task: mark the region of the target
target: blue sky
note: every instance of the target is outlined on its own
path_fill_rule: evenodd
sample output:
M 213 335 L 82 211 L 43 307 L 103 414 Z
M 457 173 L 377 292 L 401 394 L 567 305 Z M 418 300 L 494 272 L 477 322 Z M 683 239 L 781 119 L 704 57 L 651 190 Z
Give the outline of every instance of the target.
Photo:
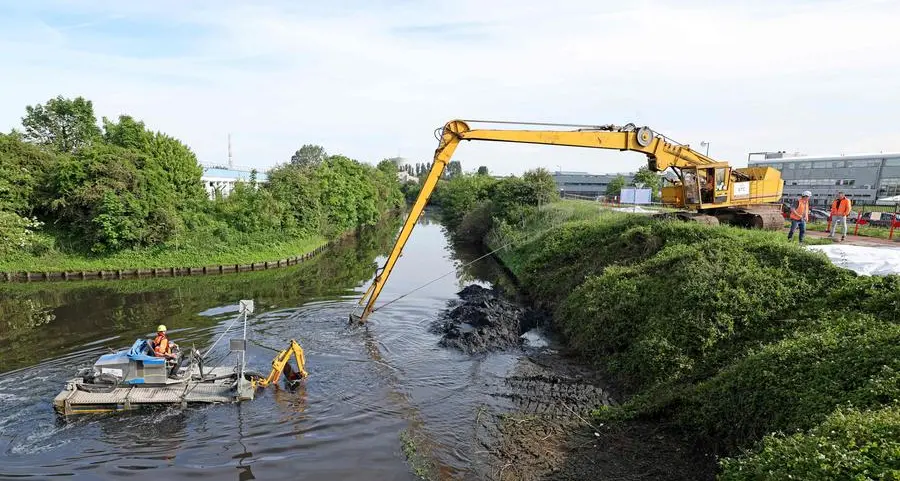
M 93 101 L 98 117 L 127 113 L 188 143 L 202 161 L 221 162 L 227 159 L 227 135 L 231 132 L 235 164 L 265 168 L 286 160 L 302 143 L 318 143 L 329 151 L 371 162 L 399 154 L 414 161 L 429 160 L 435 147 L 433 130 L 452 118 L 467 118 L 597 124 L 634 122 L 696 147 L 706 139 L 712 156 L 743 166 L 749 151 L 781 150 L 820 154 L 900 150 L 896 108 L 900 103 L 900 35 L 896 34 L 900 3 L 880 0 L 776 1 L 639 0 L 635 1 L 571 0 L 552 5 L 545 1 L 347 1 L 334 3 L 275 1 L 109 1 L 35 0 L 0 4 L 0 53 L 5 63 L 0 82 L 0 131 L 18 127 L 25 107 L 58 95 L 86 97 Z M 645 162 L 638 154 L 509 144 L 465 143 L 455 153 L 467 171 L 484 164 L 497 173 L 519 173 L 533 167 L 600 172 L 629 171 Z

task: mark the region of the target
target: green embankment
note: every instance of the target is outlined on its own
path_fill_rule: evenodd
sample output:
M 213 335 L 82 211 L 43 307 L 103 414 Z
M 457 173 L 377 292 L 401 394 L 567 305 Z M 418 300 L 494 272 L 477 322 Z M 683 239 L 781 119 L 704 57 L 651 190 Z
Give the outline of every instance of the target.
M 269 234 L 251 234 L 226 240 L 193 235 L 184 241 L 184 245 L 160 246 L 126 250 L 103 256 L 87 256 L 77 253 L 53 251 L 37 255 L 26 253 L 12 253 L 0 259 L 0 272 L 25 271 L 33 272 L 130 269 L 180 267 L 198 267 L 214 265 L 244 264 L 277 260 L 308 253 L 327 242 L 321 235 L 294 238 Z
M 900 277 L 869 278 L 835 266 L 823 255 L 788 243 L 784 234 L 699 225 L 599 210 L 579 203 L 557 201 L 538 210 L 525 201 L 511 218 L 486 191 L 447 216 L 454 235 L 495 248 L 516 241 L 497 255 L 515 275 L 535 305 L 551 312 L 554 326 L 578 353 L 617 380 L 629 395 L 624 405 L 595 413 L 601 422 L 627 422 L 635 418 L 652 419 L 692 436 L 698 444 L 720 457 L 720 478 L 730 480 L 793 479 L 900 479 Z M 444 186 L 443 198 L 460 197 L 453 183 Z

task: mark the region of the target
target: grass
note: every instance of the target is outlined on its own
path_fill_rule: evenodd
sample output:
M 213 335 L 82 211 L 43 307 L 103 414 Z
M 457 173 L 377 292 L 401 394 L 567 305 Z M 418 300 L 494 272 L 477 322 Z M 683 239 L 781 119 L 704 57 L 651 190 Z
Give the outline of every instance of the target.
M 326 243 L 326 239 L 318 235 L 299 237 L 291 237 L 284 234 L 277 235 L 269 234 L 235 236 L 225 240 L 213 236 L 196 234 L 178 244 L 156 246 L 142 249 L 128 250 L 105 256 L 92 256 L 53 249 L 40 255 L 22 252 L 12 254 L 0 259 L 0 272 L 37 272 L 182 267 L 196 267 L 273 261 L 309 252 Z

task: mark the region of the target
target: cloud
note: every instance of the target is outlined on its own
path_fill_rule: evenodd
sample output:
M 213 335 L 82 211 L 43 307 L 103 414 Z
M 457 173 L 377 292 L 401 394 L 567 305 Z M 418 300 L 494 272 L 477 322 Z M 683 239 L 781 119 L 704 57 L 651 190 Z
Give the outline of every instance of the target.
M 597 124 L 636 122 L 698 148 L 701 140 L 710 141 L 710 154 L 742 165 L 748 152 L 768 149 L 825 153 L 861 150 L 900 150 L 893 107 L 900 99 L 896 87 L 900 37 L 893 33 L 900 6 L 896 2 L 859 1 L 774 2 L 651 1 L 619 2 L 577 0 L 559 3 L 495 1 L 351 2 L 310 7 L 292 2 L 39 2 L 1 9 L 0 48 L 8 75 L 0 79 L 0 130 L 16 126 L 25 106 L 60 94 L 92 98 L 100 116 L 127 113 L 186 141 L 205 162 L 226 159 L 226 135 L 231 132 L 236 163 L 264 167 L 286 160 L 299 145 L 311 142 L 371 163 L 398 153 L 415 161 L 429 160 L 435 146 L 433 130 L 454 117 Z M 631 170 L 645 162 L 641 156 L 625 153 L 509 144 L 465 143 L 455 155 L 468 170 L 484 163 L 492 172 L 515 173 L 538 166 L 600 172 Z

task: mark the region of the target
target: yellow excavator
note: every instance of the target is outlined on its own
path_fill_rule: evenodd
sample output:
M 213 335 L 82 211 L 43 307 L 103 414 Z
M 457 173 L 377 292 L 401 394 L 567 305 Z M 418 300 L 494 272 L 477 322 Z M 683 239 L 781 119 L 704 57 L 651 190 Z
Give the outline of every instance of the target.
M 671 171 L 674 175 L 661 190 L 662 204 L 682 210 L 659 215 L 710 224 L 720 223 L 772 230 L 783 228 L 781 201 L 784 185 L 780 172 L 770 167 L 733 168 L 726 162 L 720 162 L 693 150 L 687 145 L 677 143 L 645 126 L 638 127 L 633 124 L 597 126 L 562 124 L 452 120 L 436 131 L 439 143 L 434 155 L 434 162 L 385 264 L 377 273 L 373 282 L 359 301 L 358 307 L 365 306 L 360 314 L 352 313 L 351 318 L 363 323 L 370 313 L 418 219 L 458 145 L 461 140 L 475 140 L 580 147 L 639 152 L 646 155 L 649 169 L 654 172 Z M 471 129 L 468 124 L 475 122 L 523 126 L 540 126 L 544 129 Z M 571 130 L 558 130 L 566 126 Z
M 305 356 L 302 348 L 296 340 L 292 339 L 286 349 L 279 351 L 272 363 L 272 368 L 267 377 L 263 378 L 260 376 L 255 379 L 251 379 L 255 386 L 264 388 L 276 384 L 283 374 L 287 382 L 291 384 L 308 377 L 308 373 L 305 369 Z M 297 365 L 296 370 L 291 366 L 290 361 L 293 356 Z

